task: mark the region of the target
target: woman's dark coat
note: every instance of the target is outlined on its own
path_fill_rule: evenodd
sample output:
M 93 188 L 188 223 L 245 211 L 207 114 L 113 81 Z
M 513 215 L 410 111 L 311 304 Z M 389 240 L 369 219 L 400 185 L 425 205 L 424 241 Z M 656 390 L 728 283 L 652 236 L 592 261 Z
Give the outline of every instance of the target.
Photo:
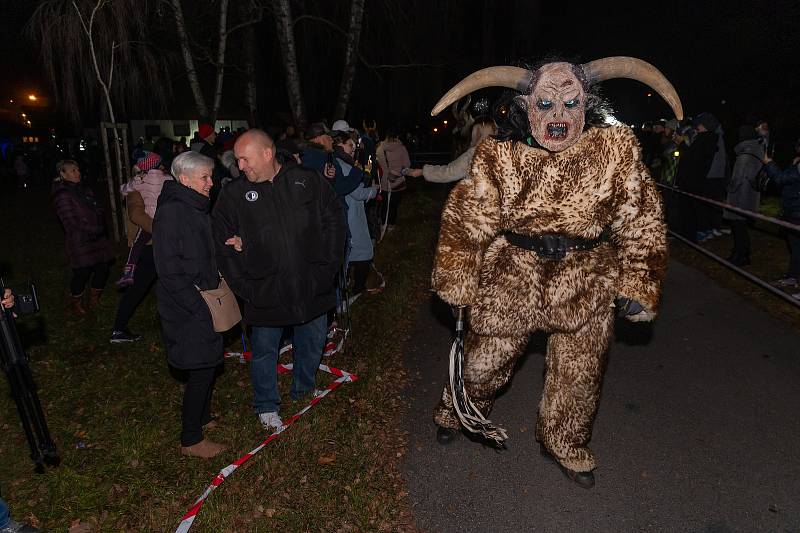
M 74 183 L 63 180 L 54 183 L 52 190 L 52 198 L 54 209 L 65 231 L 66 250 L 69 263 L 72 268 L 79 268 L 92 266 L 96 264 L 110 261 L 113 257 L 113 247 L 107 236 L 103 209 L 98 205 L 90 188 L 78 183 Z
M 158 275 L 157 304 L 162 326 L 162 333 L 169 362 L 172 366 L 182 369 L 194 369 L 216 366 L 223 361 L 222 335 L 214 331 L 210 312 L 197 288 L 214 289 L 218 287 L 219 277 L 215 259 L 210 217 L 208 213 L 209 199 L 176 181 L 166 181 L 162 190 L 153 222 L 153 240 L 155 265 Z

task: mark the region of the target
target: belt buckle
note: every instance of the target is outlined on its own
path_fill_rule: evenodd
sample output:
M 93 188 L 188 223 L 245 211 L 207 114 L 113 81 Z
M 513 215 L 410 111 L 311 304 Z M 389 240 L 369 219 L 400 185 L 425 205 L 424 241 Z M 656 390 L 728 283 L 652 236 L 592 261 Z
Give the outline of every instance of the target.
M 566 252 L 565 247 L 560 236 L 554 235 L 543 235 L 542 240 L 543 246 L 540 255 L 547 259 L 559 261 L 565 258 Z

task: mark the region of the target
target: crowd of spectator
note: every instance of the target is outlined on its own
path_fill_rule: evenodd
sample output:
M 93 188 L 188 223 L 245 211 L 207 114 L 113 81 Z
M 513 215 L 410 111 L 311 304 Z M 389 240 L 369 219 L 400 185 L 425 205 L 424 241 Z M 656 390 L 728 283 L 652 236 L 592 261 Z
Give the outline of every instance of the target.
M 644 163 L 657 181 L 674 189 L 719 202 L 713 204 L 663 188 L 669 226 L 678 234 L 693 243 L 701 243 L 731 233 L 733 245 L 726 260 L 738 267 L 751 265 L 751 246 L 750 229 L 754 223 L 753 217 L 748 217 L 747 212 L 758 213 L 762 194 L 769 186 L 780 193 L 780 215 L 783 220 L 800 226 L 800 139 L 796 144 L 794 157 L 790 165 L 781 170 L 773 160 L 774 144 L 770 136 L 769 121 L 760 118 L 739 127 L 734 143 L 727 143 L 722 126 L 713 114 L 704 112 L 682 123 L 676 120 L 647 123 L 638 131 Z M 781 288 L 796 289 L 800 278 L 800 232 L 786 228 L 785 235 L 790 257 L 785 274 L 772 282 Z M 800 300 L 800 291 L 791 295 Z M 733 208 L 721 207 L 725 203 Z
M 119 189 L 127 210 L 128 255 L 115 286 L 122 291 L 109 340 L 115 344 L 136 342 L 142 337 L 127 326 L 144 297 L 157 285 L 156 298 L 167 358 L 173 374 L 185 382 L 180 438 L 181 454 L 212 458 L 227 447 L 204 438 L 204 430 L 216 424 L 209 409 L 215 380 L 223 368 L 223 336 L 214 329 L 212 315 L 199 291 L 217 289 L 223 278 L 238 299 L 253 351 L 250 365 L 255 414 L 263 428 L 274 429 L 282 427 L 276 365 L 282 345 L 289 340 L 293 347 L 293 382 L 290 394 L 293 399 L 316 392 L 316 374 L 329 336 L 336 331 L 336 314 L 366 293 L 376 242 L 394 226 L 411 159 L 406 148 L 391 129 L 381 142 L 373 130 L 360 133 L 340 119 L 330 129 L 322 122 L 313 123 L 301 134 L 291 126 L 274 138 L 262 130 L 217 131 L 209 124 L 201 124 L 188 146 L 184 139 L 138 140 L 130 155 L 132 175 Z M 83 316 L 97 306 L 109 275 L 113 252 L 103 211 L 81 179 L 80 163 L 65 159 L 57 164 L 57 177 L 52 188 L 53 204 L 64 229 L 72 274 L 70 311 Z

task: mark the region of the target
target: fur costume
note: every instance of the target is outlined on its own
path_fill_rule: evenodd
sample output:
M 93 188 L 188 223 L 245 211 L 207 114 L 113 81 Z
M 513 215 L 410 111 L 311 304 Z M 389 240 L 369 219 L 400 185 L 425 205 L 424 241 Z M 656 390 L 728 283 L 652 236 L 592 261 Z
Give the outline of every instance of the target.
M 486 139 L 477 148 L 467 178 L 454 188 L 445 204 L 431 285 L 443 300 L 456 307 L 468 306 L 470 327 L 465 344 L 463 385 L 472 401 L 485 417 L 490 412 L 496 391 L 507 383 L 531 333 L 541 330 L 549 333 L 545 381 L 536 428 L 536 438 L 563 466 L 575 472 L 591 472 L 597 465 L 587 445 L 598 403 L 606 356 L 613 332 L 615 298 L 625 298 L 642 304 L 631 320 L 652 320 L 656 314 L 667 261 L 666 233 L 660 195 L 641 160 L 640 149 L 631 129 L 621 124 L 584 128 L 582 116 L 575 131 L 571 117 L 555 123 L 549 117 L 537 127 L 535 113 L 550 113 L 553 104 L 538 95 L 539 110 L 528 110 L 537 146 L 511 140 Z M 601 240 L 594 248 L 569 252 L 559 260 L 510 243 L 506 232 L 529 236 L 557 234 L 576 239 Z M 434 418 L 439 427 L 457 429 L 461 426 L 453 407 L 450 387 L 446 387 Z M 567 104 L 561 116 L 569 115 L 572 103 L 585 94 L 559 96 Z

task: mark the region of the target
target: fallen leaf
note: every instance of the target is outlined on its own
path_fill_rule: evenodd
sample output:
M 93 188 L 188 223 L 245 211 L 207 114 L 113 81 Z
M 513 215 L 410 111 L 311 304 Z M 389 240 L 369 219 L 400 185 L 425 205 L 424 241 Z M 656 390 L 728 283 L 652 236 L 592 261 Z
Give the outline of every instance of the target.
M 317 463 L 320 465 L 327 465 L 335 462 L 336 460 L 336 453 L 334 452 L 328 455 L 322 455 L 318 458 Z
M 277 510 L 273 508 L 269 508 L 264 511 L 264 515 L 269 518 L 271 518 L 275 515 L 276 511 Z
M 91 525 L 87 523 L 83 523 L 80 519 L 75 519 L 71 524 L 68 533 L 90 533 L 94 530 Z

